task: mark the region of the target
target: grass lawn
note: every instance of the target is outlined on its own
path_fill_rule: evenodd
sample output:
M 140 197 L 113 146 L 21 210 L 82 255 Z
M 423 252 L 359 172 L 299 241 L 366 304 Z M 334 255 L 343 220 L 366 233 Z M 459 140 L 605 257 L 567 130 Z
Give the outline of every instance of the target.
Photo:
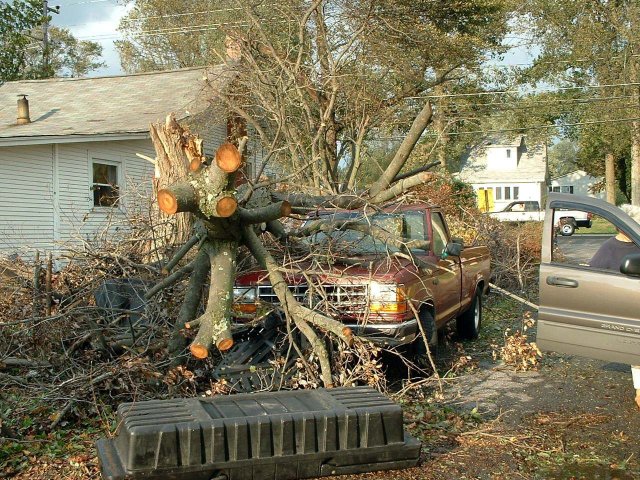
M 614 226 L 608 221 L 598 216 L 594 216 L 592 220 L 592 224 L 591 228 L 580 228 L 576 230 L 576 234 L 609 234 L 613 235 L 616 234 L 616 230 Z

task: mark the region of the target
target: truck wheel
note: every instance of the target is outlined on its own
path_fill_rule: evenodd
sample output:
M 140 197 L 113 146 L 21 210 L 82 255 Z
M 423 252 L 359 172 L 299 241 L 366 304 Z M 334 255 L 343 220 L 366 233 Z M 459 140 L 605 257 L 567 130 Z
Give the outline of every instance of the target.
M 430 350 L 433 354 L 433 350 L 437 345 L 437 332 L 434 318 L 431 312 L 427 308 L 422 308 L 419 313 L 419 320 L 423 328 L 429 342 Z M 420 367 L 430 365 L 426 354 L 427 350 L 425 346 L 421 332 L 418 329 L 418 335 L 413 344 L 414 360 Z
M 560 228 L 561 234 L 561 235 L 566 236 L 572 236 L 575 231 L 575 226 L 573 222 L 569 221 L 569 222 L 562 224 Z
M 468 309 L 458 316 L 456 320 L 456 327 L 457 333 L 460 338 L 470 340 L 477 339 L 482 321 L 482 294 L 481 290 L 477 290 L 471 303 Z

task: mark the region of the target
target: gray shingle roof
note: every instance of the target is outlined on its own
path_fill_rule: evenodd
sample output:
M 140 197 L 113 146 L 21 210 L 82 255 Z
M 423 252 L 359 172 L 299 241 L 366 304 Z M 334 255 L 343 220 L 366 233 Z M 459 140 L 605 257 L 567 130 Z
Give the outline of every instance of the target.
M 231 81 L 232 75 L 226 67 L 222 65 L 209 68 L 195 68 L 121 76 L 88 78 L 62 78 L 8 82 L 0 86 L 0 139 L 42 136 L 91 135 L 141 133 L 148 132 L 150 123 L 163 119 L 170 112 L 175 113 L 177 118 L 184 118 L 201 112 L 209 106 L 206 98 L 211 98 L 214 90 L 220 89 Z M 17 99 L 20 94 L 28 94 L 32 124 L 16 125 Z
M 547 174 L 547 166 L 546 149 L 544 145 L 528 146 L 525 144 L 516 170 L 487 170 L 487 153 L 486 155 L 487 142 L 483 142 L 482 144 L 472 148 L 465 159 L 463 159 L 463 165 L 458 176 L 462 180 L 469 183 L 514 182 L 545 182 Z M 494 142 L 490 146 L 497 146 Z

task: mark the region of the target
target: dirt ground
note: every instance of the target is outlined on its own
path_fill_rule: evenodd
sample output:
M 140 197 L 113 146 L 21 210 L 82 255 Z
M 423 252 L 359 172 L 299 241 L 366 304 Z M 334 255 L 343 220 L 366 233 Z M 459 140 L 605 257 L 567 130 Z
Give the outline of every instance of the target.
M 640 414 L 634 403 L 629 366 L 553 355 L 548 357 L 538 372 L 517 372 L 495 363 L 483 362 L 477 370 L 446 382 L 444 405 L 457 412 L 472 412 L 475 408 L 484 421 L 474 427 L 459 433 L 444 430 L 429 429 L 427 434 L 417 428 L 424 445 L 420 467 L 400 472 L 344 477 L 351 479 L 440 479 L 635 479 L 640 478 Z
M 640 479 L 640 412 L 635 406 L 629 366 L 552 354 L 544 355 L 538 370 L 519 372 L 499 360 L 494 360 L 491 354 L 506 328 L 518 328 L 521 316 L 512 312 L 514 306 L 503 306 L 488 310 L 482 335 L 479 341 L 461 344 L 452 343 L 439 349 L 438 363 L 447 374 L 442 380 L 442 392 L 433 379 L 402 397 L 406 429 L 424 442 L 419 467 L 402 471 L 382 472 L 337 478 L 342 480 L 489 479 Z M 0 441 L 0 477 L 24 480 L 99 479 L 93 442 L 105 433 L 98 427 L 69 426 L 58 433 L 53 439 L 15 444 Z M 453 365 L 462 358 L 469 362 L 454 372 Z M 399 381 L 396 393 L 404 384 Z M 60 445 L 52 449 L 51 441 Z
M 445 380 L 443 398 L 439 400 L 434 385 L 422 402 L 407 402 L 405 409 L 408 430 L 423 441 L 422 457 L 419 467 L 410 470 L 342 477 L 344 480 L 487 479 L 546 479 L 623 480 L 640 479 L 640 411 L 635 405 L 630 366 L 552 353 L 544 353 L 537 370 L 519 371 L 490 355 L 489 350 L 494 349 L 506 327 L 512 332 L 521 326 L 519 306 L 503 302 L 491 312 L 491 306 L 501 302 L 494 298 L 490 305 L 481 337 L 478 341 L 463 344 L 463 354 L 478 362 L 474 367 Z M 425 405 L 431 405 L 428 411 L 445 410 L 446 414 L 437 416 L 416 414 Z M 530 341 L 535 341 L 535 328 L 527 333 Z M 500 313 L 512 308 L 519 312 L 505 315 Z M 440 357 L 450 355 L 446 346 Z

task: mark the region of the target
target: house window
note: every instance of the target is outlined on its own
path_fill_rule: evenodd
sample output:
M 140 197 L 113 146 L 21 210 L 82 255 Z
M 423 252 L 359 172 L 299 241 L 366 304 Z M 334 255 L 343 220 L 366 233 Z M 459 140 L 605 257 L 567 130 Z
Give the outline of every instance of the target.
M 506 200 L 510 200 L 511 198 L 511 187 L 504 187 L 504 199 Z
M 507 149 L 506 151 L 506 155 L 507 159 L 511 158 L 511 149 Z
M 514 200 L 518 200 L 519 198 L 519 188 L 518 186 L 514 186 L 513 189 L 513 198 Z
M 96 207 L 111 207 L 118 206 L 119 202 L 119 165 L 115 162 L 109 162 L 102 160 L 97 160 L 92 162 L 92 184 L 91 189 L 93 192 L 93 205 Z
M 552 186 L 554 187 L 549 187 L 549 192 L 566 193 L 573 194 L 574 192 L 574 187 L 572 186 Z
M 501 200 L 502 198 L 502 187 L 496 187 L 495 192 L 495 199 L 497 200 Z

